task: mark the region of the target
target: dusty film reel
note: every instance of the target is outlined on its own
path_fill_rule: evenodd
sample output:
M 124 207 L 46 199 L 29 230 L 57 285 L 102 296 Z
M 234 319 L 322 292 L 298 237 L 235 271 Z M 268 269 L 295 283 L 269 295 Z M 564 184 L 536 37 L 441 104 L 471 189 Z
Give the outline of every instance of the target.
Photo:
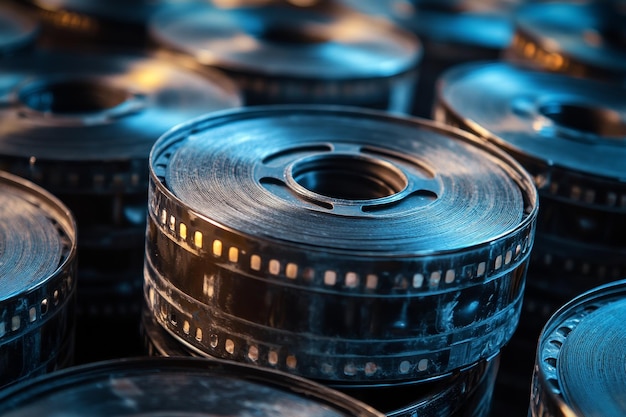
M 183 415 L 206 416 L 226 415 L 237 416 L 290 416 L 296 415 L 324 417 L 383 417 L 381 413 L 345 395 L 305 379 L 278 372 L 225 361 L 194 358 L 137 358 L 95 363 L 71 368 L 25 382 L 0 393 L 0 412 L 7 416 L 18 416 L 30 413 L 85 413 L 93 416 L 128 415 L 144 416 L 151 415 Z
M 421 59 L 421 43 L 412 34 L 385 22 L 374 20 L 355 13 L 340 12 L 333 9 L 298 7 L 285 3 L 275 2 L 265 6 L 223 8 L 205 4 L 198 4 L 164 10 L 153 17 L 150 27 L 151 33 L 158 44 L 191 57 L 202 64 L 222 69 L 237 81 L 244 93 L 246 105 L 303 103 L 310 104 L 343 104 L 406 112 L 410 106 L 412 89 L 417 76 L 417 68 Z
M 0 58 L 11 56 L 31 48 L 35 43 L 39 34 L 40 28 L 39 22 L 26 14 L 4 2 L 0 7 Z
M 415 380 L 441 375 L 495 354 L 514 331 L 521 303 L 527 257 L 532 244 L 537 207 L 535 189 L 528 174 L 502 152 L 465 133 L 428 122 L 393 117 L 385 113 L 341 108 L 273 106 L 226 112 L 189 123 L 160 138 L 152 152 L 144 292 L 157 321 L 188 344 L 205 353 L 282 370 L 320 380 L 345 381 Z
M 481 63 L 452 69 L 442 77 L 439 87 L 437 119 L 474 132 L 499 146 L 514 156 L 533 175 L 541 197 L 542 207 L 537 223 L 537 247 L 543 252 L 536 260 L 553 271 L 580 272 L 588 276 L 619 276 L 623 270 L 626 241 L 621 231 L 626 225 L 626 183 L 623 178 L 623 162 L 626 155 L 626 104 L 618 86 L 594 81 L 522 69 L 503 63 Z M 570 250 L 568 258 L 563 256 L 564 250 Z M 601 259 L 593 258 L 599 253 L 604 253 Z
M 623 324 L 623 319 L 626 312 L 626 281 L 622 280 L 598 287 L 575 298 L 566 304 L 554 314 L 546 324 L 539 340 L 532 384 L 532 394 L 529 414 L 533 417 L 579 416 L 596 415 L 622 415 L 626 410 L 623 400 L 623 394 L 626 384 L 622 367 L 626 337 Z
M 624 21 L 614 21 L 618 14 L 614 13 L 609 1 L 588 1 L 586 2 L 539 2 L 522 6 L 515 12 L 515 30 L 512 42 L 506 50 L 505 57 L 514 62 L 547 71 L 564 73 L 569 75 L 615 81 L 623 84 L 626 77 L 626 39 L 614 30 L 623 31 Z
M 67 365 L 73 347 L 73 306 L 75 294 L 76 226 L 70 211 L 58 200 L 47 192 L 22 178 L 0 171 L 0 277 L 3 283 L 0 287 L 0 387 Z

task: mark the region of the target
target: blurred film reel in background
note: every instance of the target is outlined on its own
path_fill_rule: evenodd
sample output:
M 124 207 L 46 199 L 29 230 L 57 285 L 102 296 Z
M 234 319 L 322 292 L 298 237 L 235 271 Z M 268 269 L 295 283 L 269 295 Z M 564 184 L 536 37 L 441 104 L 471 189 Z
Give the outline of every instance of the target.
M 74 342 L 74 308 L 76 281 L 76 225 L 70 212 L 60 201 L 36 185 L 19 177 L 0 171 L 0 279 L 2 283 L 0 287 L 0 387 L 70 365 L 72 361 Z
M 423 382 L 440 382 L 482 361 L 490 362 L 514 331 L 520 311 L 528 256 L 532 246 L 537 209 L 536 191 L 528 174 L 502 152 L 470 135 L 435 124 L 362 109 L 309 106 L 267 106 L 213 114 L 180 127 L 161 137 L 152 150 L 145 283 L 146 302 L 156 321 L 183 344 L 201 354 L 243 362 L 297 374 L 352 393 L 380 392 L 394 384 L 409 391 Z
M 623 84 L 626 79 L 626 18 L 621 1 L 610 0 L 566 2 L 544 2 L 530 3 L 520 8 L 515 15 L 514 38 L 503 56 L 516 64 L 547 71 L 563 73 L 568 75 L 608 80 Z
M 284 417 L 291 416 L 314 417 L 384 417 L 381 413 L 354 399 L 308 380 L 283 373 L 214 359 L 184 358 L 137 358 L 113 360 L 83 365 L 26 381 L 0 393 L 0 414 L 7 416 L 45 415 L 136 416 L 218 416 L 222 415 L 235 416 Z
M 409 113 L 422 117 L 431 118 L 433 104 L 435 97 L 434 85 L 438 77 L 448 68 L 465 62 L 481 60 L 496 60 L 511 41 L 513 32 L 513 20 L 514 12 L 520 1 L 506 0 L 483 1 L 473 0 L 389 0 L 385 1 L 371 0 L 335 0 L 337 4 L 391 21 L 417 35 L 424 46 L 424 55 L 420 65 L 420 76 L 414 93 L 412 109 Z
M 353 105 L 408 113 L 411 103 L 411 92 L 416 81 L 422 51 L 420 41 L 410 33 L 388 23 L 357 14 L 328 7 L 299 7 L 286 2 L 270 2 L 260 7 L 245 6 L 224 7 L 203 3 L 165 9 L 155 15 L 151 21 L 150 31 L 157 44 L 177 55 L 184 55 L 204 65 L 221 69 L 238 82 L 244 94 L 246 105 L 308 103 Z
M 137 333 L 141 300 L 148 179 L 147 161 L 152 145 L 161 134 L 178 123 L 214 110 L 238 106 L 241 102 L 236 86 L 222 75 L 210 70 L 185 68 L 151 56 L 135 54 L 81 54 L 55 49 L 40 49 L 31 54 L 11 59 L 0 68 L 0 82 L 3 105 L 0 114 L 0 167 L 38 183 L 61 199 L 72 210 L 78 224 L 79 250 L 78 315 L 85 320 L 76 345 L 87 357 L 99 356 L 99 347 L 116 355 L 124 353 L 130 342 L 106 337 L 106 346 L 94 342 L 107 333 L 105 323 L 112 317 L 125 318 L 113 332 L 123 334 L 125 328 L 141 344 Z M 122 352 L 113 353 L 118 345 Z
M 529 410 L 529 417 L 617 416 L 625 414 L 624 392 L 626 391 L 626 379 L 623 366 L 626 353 L 626 332 L 624 326 L 624 317 L 626 317 L 626 281 L 620 280 L 593 289 L 575 298 L 567 303 L 554 314 L 546 324 L 539 340 L 532 383 L 532 394 Z
M 436 118 L 475 132 L 513 155 L 533 176 L 540 195 L 540 207 L 536 235 L 526 287 L 525 309 L 518 332 L 524 346 L 538 337 L 541 324 L 561 305 L 575 296 L 595 286 L 626 276 L 626 242 L 623 232 L 626 227 L 626 184 L 624 180 L 624 162 L 626 158 L 626 92 L 619 85 L 518 68 L 502 63 L 482 63 L 467 65 L 450 70 L 440 79 Z M 520 349 L 520 356 L 525 356 L 528 373 L 531 368 L 531 352 Z M 515 366 L 525 362 L 516 357 Z
M 31 17 L 9 3 L 5 2 L 0 5 L 0 59 L 5 59 L 22 52 L 31 50 L 39 36 L 40 32 L 40 25 L 37 19 Z

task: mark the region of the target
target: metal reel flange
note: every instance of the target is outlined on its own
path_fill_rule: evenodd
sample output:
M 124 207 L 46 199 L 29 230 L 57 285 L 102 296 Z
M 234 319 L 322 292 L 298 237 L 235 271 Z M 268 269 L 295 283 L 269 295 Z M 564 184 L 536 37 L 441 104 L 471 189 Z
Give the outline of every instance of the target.
M 603 415 L 620 415 L 626 411 L 622 398 L 626 382 L 623 371 L 623 361 L 626 336 L 623 326 L 623 322 L 626 311 L 626 281 L 621 280 L 597 287 L 575 298 L 561 307 L 546 324 L 539 339 L 532 384 L 532 392 L 529 415 L 536 417 Z
M 44 372 L 55 366 L 49 362 L 62 357 L 73 337 L 72 313 L 75 294 L 76 225 L 70 211 L 48 192 L 25 180 L 5 172 L 0 172 L 0 277 L 3 283 L 0 289 L 0 350 L 1 354 L 0 381 L 1 386 Z
M 210 355 L 281 369 L 320 380 L 413 380 L 446 373 L 496 353 L 514 331 L 521 303 L 527 259 L 533 240 L 537 208 L 536 191 L 528 174 L 504 153 L 461 131 L 426 121 L 398 118 L 382 113 L 336 107 L 295 107 L 270 106 L 216 114 L 183 125 L 161 137 L 152 150 L 145 274 L 146 297 L 159 323 L 183 340 Z
M 309 8 L 277 3 L 256 7 L 218 7 L 206 4 L 198 4 L 162 10 L 151 19 L 150 31 L 157 43 L 172 51 L 184 54 L 205 65 L 222 69 L 237 81 L 244 93 L 246 105 L 306 103 L 352 105 L 402 112 L 408 111 L 422 53 L 421 43 L 414 35 L 389 23 L 333 8 Z

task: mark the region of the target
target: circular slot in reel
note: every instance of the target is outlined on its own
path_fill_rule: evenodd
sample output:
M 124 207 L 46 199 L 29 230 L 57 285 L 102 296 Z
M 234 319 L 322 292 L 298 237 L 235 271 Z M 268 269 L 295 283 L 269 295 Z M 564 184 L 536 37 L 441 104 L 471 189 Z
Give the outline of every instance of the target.
M 245 103 L 249 105 L 305 103 L 310 104 L 342 104 L 405 112 L 410 108 L 411 94 L 422 52 L 419 40 L 409 33 L 388 23 L 355 13 L 340 12 L 334 8 L 309 8 L 277 3 L 258 7 L 219 7 L 206 4 L 200 4 L 163 10 L 152 18 L 150 29 L 155 42 L 176 54 L 183 54 L 202 64 L 222 69 L 238 82 L 245 96 Z
M 147 161 L 152 144 L 164 132 L 178 123 L 214 110 L 238 106 L 241 102 L 236 87 L 222 75 L 204 69 L 192 70 L 148 55 L 128 54 L 87 55 L 55 50 L 42 50 L 32 55 L 11 60 L 0 71 L 3 107 L 0 111 L 0 167 L 37 183 L 52 192 L 71 208 L 79 225 L 84 256 L 81 251 L 81 269 L 87 269 L 99 259 L 98 251 L 117 248 L 138 257 L 136 270 L 140 279 L 144 241 L 148 176 Z
M 520 309 L 528 255 L 532 245 L 537 208 L 536 191 L 527 173 L 505 154 L 467 134 L 437 124 L 356 109 L 272 106 L 220 113 L 183 125 L 161 137 L 152 150 L 144 290 L 150 308 L 159 323 L 186 343 L 203 353 L 282 370 L 322 381 L 370 382 L 420 380 L 450 372 L 496 354 L 514 331 Z
M 0 386 L 4 386 L 66 365 L 73 348 L 73 319 L 76 278 L 76 226 L 70 211 L 58 200 L 47 192 L 22 178 L 0 171 L 0 268 L 0 277 L 3 282 L 0 293 Z
M 183 415 L 206 416 L 225 415 L 290 416 L 297 415 L 317 417 L 384 417 L 381 413 L 352 398 L 306 379 L 278 372 L 215 359 L 185 358 L 136 358 L 102 362 L 78 366 L 24 382 L 0 393 L 0 412 L 8 416 L 23 415 L 29 413 L 85 413 L 93 416 L 128 415 Z
M 626 54 L 623 49 L 626 41 L 623 34 L 624 22 L 612 9 L 611 1 L 589 1 L 580 3 L 557 2 L 540 3 L 521 6 L 515 13 L 515 29 L 513 39 L 504 54 L 504 58 L 520 65 L 531 67 L 546 71 L 563 73 L 574 76 L 594 78 L 613 81 L 623 84 L 626 74 Z
M 623 318 L 626 313 L 626 281 L 620 280 L 599 287 L 580 295 L 564 305 L 547 322 L 539 339 L 532 383 L 532 392 L 529 414 L 533 417 L 581 416 L 586 415 L 620 415 L 626 412 L 622 398 L 626 383 L 623 372 L 623 361 L 626 336 L 623 326 Z

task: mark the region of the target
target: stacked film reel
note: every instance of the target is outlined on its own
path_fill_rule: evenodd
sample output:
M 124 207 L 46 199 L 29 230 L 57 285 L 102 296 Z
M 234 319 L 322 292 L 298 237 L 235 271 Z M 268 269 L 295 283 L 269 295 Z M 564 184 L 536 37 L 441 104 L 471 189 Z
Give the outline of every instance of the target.
M 503 63 L 482 63 L 455 68 L 445 74 L 440 81 L 439 100 L 436 118 L 475 132 L 512 154 L 534 177 L 541 201 L 537 225 L 537 232 L 527 280 L 525 307 L 521 318 L 516 363 L 528 365 L 524 372 L 530 373 L 532 367 L 531 346 L 539 335 L 540 327 L 555 310 L 569 299 L 598 285 L 626 276 L 626 242 L 621 232 L 626 225 L 626 186 L 623 167 L 626 154 L 626 107 L 620 87 L 612 84 L 517 68 Z
M 626 335 L 623 324 L 623 319 L 626 313 L 626 281 L 620 280 L 594 288 L 570 301 L 557 311 L 546 324 L 539 340 L 532 383 L 532 394 L 528 416 L 535 417 L 587 416 L 595 415 L 612 416 L 623 415 L 626 411 L 623 396 L 626 386 L 626 381 L 623 370 L 623 363 Z
M 87 319 L 134 316 L 136 320 L 125 320 L 136 334 L 141 303 L 148 174 L 147 161 L 152 144 L 162 133 L 178 123 L 208 112 L 240 105 L 240 98 L 234 84 L 221 75 L 204 69 L 194 71 L 154 57 L 132 53 L 100 54 L 95 55 L 50 49 L 40 49 L 32 54 L 7 61 L 0 70 L 0 83 L 2 87 L 3 107 L 0 111 L 0 167 L 39 184 L 57 196 L 72 210 L 78 225 L 79 251 L 78 315 Z M 102 334 L 103 328 L 94 321 L 86 324 L 86 328 Z
M 76 226 L 72 215 L 62 203 L 41 188 L 19 177 L 0 171 L 0 278 L 2 282 L 0 289 L 0 388 L 4 386 L 69 365 L 72 361 L 74 337 L 74 305 L 76 282 Z
M 472 61 L 497 59 L 510 43 L 513 33 L 513 17 L 517 1 L 498 0 L 489 2 L 470 0 L 421 1 L 401 0 L 380 1 L 346 0 L 337 0 L 338 3 L 365 13 L 386 18 L 417 35 L 424 45 L 424 55 L 420 67 L 420 75 L 414 94 L 413 103 L 410 113 L 422 117 L 431 118 L 433 105 L 436 98 L 434 86 L 437 79 L 446 69 L 459 64 Z
M 336 107 L 295 107 L 273 106 L 222 112 L 187 123 L 161 137 L 152 150 L 144 288 L 147 305 L 157 323 L 187 348 L 201 355 L 222 358 L 291 373 L 349 391 L 375 392 L 392 385 L 417 392 L 447 378 L 472 379 L 464 386 L 471 392 L 493 366 L 494 358 L 514 332 L 520 311 L 528 256 L 532 245 L 537 209 L 535 189 L 528 174 L 503 153 L 469 135 L 428 122 L 394 117 L 384 113 Z
M 20 384 L 0 393 L 0 412 L 3 416 L 44 415 L 53 410 L 57 415 L 76 414 L 95 416 L 125 415 L 130 416 L 163 415 L 183 415 L 206 416 L 226 415 L 233 416 L 289 416 L 300 415 L 310 417 L 384 417 L 381 413 L 345 395 L 305 379 L 286 374 L 225 361 L 187 358 L 169 359 L 141 358 L 101 362 L 68 369 Z
M 196 4 L 164 10 L 152 17 L 150 31 L 156 43 L 166 49 L 186 56 L 204 65 L 221 69 L 237 81 L 243 91 L 246 105 L 305 103 L 351 105 L 408 113 L 411 103 L 411 92 L 416 81 L 421 54 L 421 43 L 411 34 L 387 23 L 356 14 L 323 7 L 297 7 L 284 2 L 270 2 L 259 7 L 219 7 L 207 4 Z
M 521 65 L 546 71 L 562 73 L 573 76 L 609 80 L 623 84 L 626 79 L 626 38 L 625 34 L 626 16 L 618 11 L 619 1 L 605 0 L 601 1 L 532 3 L 522 7 L 516 12 L 514 36 L 504 55 L 506 59 Z

